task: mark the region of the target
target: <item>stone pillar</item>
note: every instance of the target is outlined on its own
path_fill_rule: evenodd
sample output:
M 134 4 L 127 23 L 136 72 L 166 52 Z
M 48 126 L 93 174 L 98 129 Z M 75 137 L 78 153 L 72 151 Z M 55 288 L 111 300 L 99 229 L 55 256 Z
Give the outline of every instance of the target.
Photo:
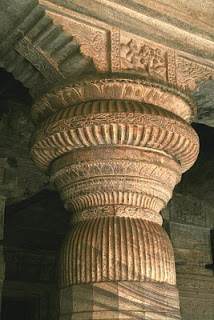
M 3 250 L 3 241 L 4 223 L 4 215 L 5 203 L 5 199 L 4 197 L 0 197 L 0 311 L 1 309 L 2 295 L 3 283 L 5 275 L 5 266 Z M 0 313 L 0 320 L 1 318 L 1 311 Z
M 113 78 L 85 81 L 56 90 L 45 96 L 35 103 L 32 113 L 33 118 L 39 125 L 31 141 L 31 155 L 38 167 L 48 173 L 60 192 L 65 208 L 71 212 L 71 228 L 68 233 L 61 251 L 59 283 L 61 290 L 61 311 L 60 320 L 75 319 L 180 319 L 178 291 L 177 292 L 173 249 L 169 239 L 162 226 L 162 219 L 159 213 L 166 205 L 171 197 L 174 186 L 179 182 L 182 173 L 192 166 L 197 157 L 199 145 L 197 135 L 189 125 L 195 114 L 195 106 L 186 94 L 166 85 L 148 79 L 140 80 L 123 78 Z

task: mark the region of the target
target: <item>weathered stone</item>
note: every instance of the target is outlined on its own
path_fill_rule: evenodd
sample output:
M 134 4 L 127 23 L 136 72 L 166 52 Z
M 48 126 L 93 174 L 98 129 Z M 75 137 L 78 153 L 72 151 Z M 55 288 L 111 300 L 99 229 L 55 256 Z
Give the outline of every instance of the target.
M 179 261 L 184 261 L 184 263 L 188 263 L 194 265 L 198 265 L 206 267 L 205 266 L 205 265 L 211 263 L 211 252 L 210 248 L 207 248 L 207 250 L 201 250 L 189 249 L 185 249 L 175 248 L 174 250 L 175 254 L 175 258 Z
M 197 320 L 202 320 L 200 319 L 207 320 L 212 320 L 213 318 L 214 310 L 214 306 L 213 302 L 214 298 L 214 295 L 210 295 L 198 294 L 194 296 L 192 292 L 187 296 L 182 293 L 180 294 L 181 312 L 184 315 L 183 320 L 192 320 L 193 318 L 193 313 L 194 315 L 194 319 Z
M 76 285 L 62 289 L 61 292 L 61 311 L 60 319 L 66 319 L 66 316 L 75 319 L 81 318 L 86 319 L 131 319 L 140 317 L 142 319 L 169 319 L 172 317 L 177 315 L 179 306 L 178 304 L 173 306 L 160 301 L 157 297 L 161 294 L 165 296 L 166 301 L 173 300 L 178 300 L 178 294 L 176 290 L 173 286 L 148 283 L 129 282 L 117 281 L 116 282 L 94 283 L 95 284 Z
M 194 292 L 196 293 L 200 292 L 206 294 L 214 294 L 214 285 L 213 276 L 210 277 L 201 275 L 193 275 L 193 276 L 190 274 L 179 274 L 181 273 L 177 274 L 177 285 L 180 291 Z
M 0 311 L 1 309 L 2 297 L 2 293 L 3 283 L 5 276 L 5 262 L 3 248 L 2 242 L 3 238 L 4 230 L 4 215 L 5 203 L 5 199 L 4 197 L 0 197 Z
M 196 122 L 205 124 L 209 126 L 214 127 L 214 112 L 213 108 L 214 98 L 214 80 L 205 80 L 200 83 L 193 94 L 197 102 L 198 112 L 196 119 Z
M 178 223 L 170 222 L 170 235 L 172 240 L 173 248 L 190 249 L 204 251 L 210 251 L 210 229 L 196 226 L 179 224 Z
M 185 224 L 189 224 L 201 226 L 206 226 L 206 212 L 205 208 L 206 208 L 205 204 L 200 200 L 194 197 L 177 194 L 175 193 L 174 197 L 170 203 L 170 216 L 172 221 Z

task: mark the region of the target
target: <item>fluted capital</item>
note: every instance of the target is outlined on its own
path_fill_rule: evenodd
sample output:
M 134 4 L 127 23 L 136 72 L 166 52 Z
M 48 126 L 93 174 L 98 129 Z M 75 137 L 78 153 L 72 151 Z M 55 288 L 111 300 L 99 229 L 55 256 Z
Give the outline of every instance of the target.
M 73 223 L 89 217 L 94 217 L 102 211 L 103 215 L 126 216 L 130 214 L 130 209 L 135 217 L 141 216 L 145 219 L 161 224 L 161 219 L 158 213 L 167 203 L 171 197 L 173 188 L 180 180 L 181 174 L 192 166 L 197 157 L 198 151 L 198 137 L 189 124 L 195 115 L 195 107 L 189 96 L 175 88 L 162 83 L 147 79 L 143 80 L 111 77 L 107 79 L 87 80 L 78 84 L 67 86 L 44 96 L 41 100 L 36 102 L 33 109 L 33 118 L 39 125 L 31 140 L 31 154 L 38 167 L 48 173 L 60 192 L 63 201 L 67 209 L 75 212 L 72 218 Z

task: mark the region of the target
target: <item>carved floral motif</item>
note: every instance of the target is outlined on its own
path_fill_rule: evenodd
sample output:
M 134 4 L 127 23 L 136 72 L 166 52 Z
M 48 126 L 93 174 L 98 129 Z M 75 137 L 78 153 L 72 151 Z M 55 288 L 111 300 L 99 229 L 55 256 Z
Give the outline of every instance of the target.
M 191 99 L 187 94 L 165 84 L 158 83 L 155 81 L 144 79 L 145 80 L 108 77 L 108 79 L 93 80 L 85 81 L 81 83 L 65 87 L 54 91 L 43 96 L 40 100 L 36 101 L 32 109 L 32 118 L 37 123 L 43 120 L 54 112 L 71 106 L 74 106 L 83 102 L 108 100 L 112 99 L 119 100 L 137 101 L 144 102 L 148 104 L 153 104 L 169 111 L 179 116 L 189 123 L 193 120 L 196 114 L 196 107 Z
M 105 72 L 110 71 L 108 56 L 107 49 L 107 33 L 100 28 L 93 27 L 87 24 L 83 24 L 82 22 L 70 17 L 65 17 L 59 14 L 51 12 L 52 11 L 47 11 L 48 16 L 52 18 L 54 25 L 61 25 L 63 30 L 68 34 L 72 36 L 76 42 L 80 45 L 80 51 L 83 55 L 83 56 L 92 58 L 95 66 L 98 71 Z
M 214 70 L 210 68 L 200 64 L 193 61 L 188 60 L 184 58 L 177 56 L 176 63 L 176 73 L 177 81 L 178 85 L 186 89 L 193 90 L 194 90 L 197 84 L 200 80 L 210 79 L 214 79 Z

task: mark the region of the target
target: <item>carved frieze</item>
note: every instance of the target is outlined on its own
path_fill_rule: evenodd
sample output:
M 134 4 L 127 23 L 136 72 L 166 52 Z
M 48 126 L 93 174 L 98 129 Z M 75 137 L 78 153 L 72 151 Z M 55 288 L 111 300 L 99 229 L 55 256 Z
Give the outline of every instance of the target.
M 165 46 L 160 45 L 143 38 L 131 35 L 120 30 L 120 71 L 128 70 L 132 72 L 156 78 L 176 85 L 188 91 L 191 91 L 195 89 L 199 81 L 214 78 L 214 64 L 210 61 L 204 61 L 189 54 L 175 50 Z
M 196 114 L 196 107 L 190 97 L 185 92 L 163 83 L 159 83 L 154 80 L 144 78 L 140 80 L 133 76 L 128 78 L 123 76 L 121 78 L 108 76 L 108 78 L 97 80 L 85 80 L 82 82 L 67 86 L 53 91 L 45 95 L 34 104 L 32 108 L 32 117 L 35 123 L 38 123 L 56 111 L 85 102 L 90 101 L 114 99 L 119 100 L 137 101 L 155 105 L 174 113 L 189 123 L 191 123 Z
M 177 55 L 176 60 L 176 74 L 177 84 L 182 87 L 190 90 L 194 90 L 196 87 L 197 83 L 202 80 L 213 79 L 214 79 L 214 69 L 213 69 L 195 61 L 193 61 L 185 57 L 184 57 Z
M 167 79 L 167 70 L 166 51 L 159 47 L 154 45 L 145 40 L 139 39 L 136 40 L 122 34 L 121 33 L 120 42 L 120 52 L 121 66 L 121 70 L 131 70 L 136 71 L 145 76 L 149 76 L 166 81 Z
M 63 79 L 62 75 L 58 69 L 58 64 L 47 54 L 38 47 L 35 47 L 27 37 L 23 37 L 22 39 L 17 42 L 15 46 L 15 50 L 17 51 L 36 68 L 47 80 L 49 82 L 57 82 Z
M 3 58 L 3 65 L 10 71 L 12 65 L 12 71 L 16 77 L 25 82 L 28 87 L 37 87 L 38 92 L 43 92 L 48 91 L 48 87 L 53 84 L 59 84 L 63 78 L 69 78 L 73 75 L 78 76 L 88 70 L 90 61 L 94 63 L 90 70 L 101 73 L 108 72 L 125 72 L 155 79 L 173 84 L 189 91 L 194 90 L 198 82 L 205 79 L 213 79 L 214 69 L 214 63 L 208 60 L 200 58 L 156 42 L 143 36 L 130 33 L 87 15 L 72 10 L 45 0 L 40 0 L 38 6 L 34 8 L 19 26 L 16 33 L 9 35 L 11 50 L 7 49 L 8 53 Z M 34 68 L 30 71 L 29 79 L 30 83 L 27 80 L 29 75 L 20 74 L 16 75 L 16 67 L 13 61 L 15 56 L 10 53 L 15 49 L 24 59 L 19 59 L 20 69 L 25 69 L 26 61 L 29 70 L 29 65 Z M 32 94 L 37 95 L 35 88 L 31 89 Z M 5 50 L 4 42 L 0 47 L 0 50 Z M 40 86 L 40 81 L 42 77 L 43 82 Z M 35 23 L 33 25 L 31 19 L 34 19 Z M 34 75 L 36 78 L 34 82 Z
M 73 37 L 76 42 L 80 45 L 80 52 L 86 57 L 92 58 L 96 69 L 101 72 L 106 72 L 110 71 L 108 55 L 109 46 L 108 45 L 108 36 L 106 31 L 99 28 L 86 23 L 82 23 L 82 21 L 79 21 L 73 17 L 66 17 L 62 15 L 47 10 L 46 13 L 52 20 L 54 24 L 62 26 L 62 30 Z

